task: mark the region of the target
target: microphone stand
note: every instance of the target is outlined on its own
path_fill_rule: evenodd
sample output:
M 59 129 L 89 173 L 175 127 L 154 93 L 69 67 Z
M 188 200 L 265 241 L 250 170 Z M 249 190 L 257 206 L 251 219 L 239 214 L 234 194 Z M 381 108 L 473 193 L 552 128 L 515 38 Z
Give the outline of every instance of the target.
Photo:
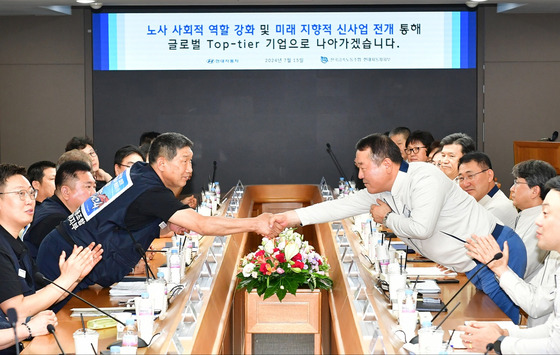
M 348 180 L 342 168 L 332 150 L 331 147 L 330 143 L 326 143 L 327 148 L 327 152 L 328 152 L 340 175 L 346 180 Z
M 52 334 L 53 335 L 60 350 L 62 355 L 65 355 L 65 353 L 62 347 L 56 334 L 55 333 L 55 328 L 52 324 L 48 324 L 47 327 L 48 332 Z
M 471 281 L 480 271 L 488 266 L 488 264 L 503 257 L 503 254 L 500 252 L 495 255 L 490 261 L 485 264 L 474 273 L 467 281 L 454 295 L 440 310 L 432 319 L 432 324 L 434 321 L 443 311 L 456 297 Z
M 107 312 L 98 307 L 94 305 L 90 302 L 79 296 L 77 294 L 66 289 L 57 284 L 53 281 L 47 278 L 41 273 L 37 272 L 34 277 L 38 280 L 43 280 L 53 285 L 62 290 L 70 295 L 75 297 L 106 316 L 114 320 L 122 325 L 126 327 L 126 324 L 121 321 Z M 139 337 L 138 340 L 138 347 L 141 348 L 149 346 L 143 339 Z M 122 344 L 122 341 L 121 341 L 118 341 L 110 345 L 118 345 L 119 342 Z
M 503 257 L 503 254 L 500 252 L 495 254 L 493 258 L 476 271 L 465 283 L 453 296 L 449 301 L 445 303 L 435 316 L 431 319 L 432 324 L 434 321 L 461 292 L 481 270 L 487 267 L 490 263 Z M 410 343 L 414 344 L 418 342 L 418 336 L 416 336 L 411 339 Z M 446 320 L 449 316 L 457 307 L 459 302 L 452 311 L 448 313 L 448 314 L 442 322 L 438 327 Z
M 153 279 L 157 279 L 155 275 L 151 269 L 148 263 L 145 250 L 143 248 L 140 243 L 137 242 L 128 228 L 127 227 L 127 231 L 134 244 L 135 248 L 135 249 L 140 255 L 143 260 L 144 260 L 146 268 L 146 280 L 150 280 L 150 274 L 152 275 Z
M 213 169 L 212 179 L 211 181 L 213 185 L 215 182 L 215 176 L 217 168 L 217 161 L 213 161 Z
M 16 352 L 16 355 L 20 355 L 19 340 L 17 336 L 17 323 L 18 317 L 17 312 L 15 308 L 9 308 L 7 311 L 7 317 L 14 332 L 14 336 Z

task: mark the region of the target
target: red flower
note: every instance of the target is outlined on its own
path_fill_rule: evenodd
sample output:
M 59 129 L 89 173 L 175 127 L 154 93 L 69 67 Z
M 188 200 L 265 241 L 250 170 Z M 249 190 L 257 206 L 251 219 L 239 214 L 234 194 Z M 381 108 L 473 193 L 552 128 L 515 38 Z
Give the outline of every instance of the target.
M 264 255 L 264 251 L 265 250 L 262 249 L 258 250 L 255 254 L 255 256 L 258 256 L 256 257 Z
M 299 253 L 298 253 L 290 260 L 295 261 L 301 261 L 302 257 L 303 256 Z
M 273 253 L 278 252 L 279 251 L 279 247 L 278 249 L 277 247 L 273 249 Z
M 304 266 L 303 262 L 302 262 L 298 260 L 299 261 L 295 261 L 295 262 L 292 266 L 292 268 L 298 268 L 303 269 L 304 267 Z
M 259 271 L 264 274 L 266 274 L 267 269 L 267 265 L 269 264 L 266 263 L 262 263 L 260 266 Z
M 276 259 L 281 263 L 285 263 L 286 262 L 285 255 L 284 253 L 279 253 L 276 255 Z
M 322 264 L 323 264 L 321 260 L 322 259 L 317 259 L 317 262 L 320 267 Z

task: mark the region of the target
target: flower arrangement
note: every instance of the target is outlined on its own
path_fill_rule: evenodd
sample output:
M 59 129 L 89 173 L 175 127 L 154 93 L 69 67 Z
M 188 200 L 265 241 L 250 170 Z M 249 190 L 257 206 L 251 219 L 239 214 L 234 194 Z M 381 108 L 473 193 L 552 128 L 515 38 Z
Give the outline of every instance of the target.
M 303 236 L 292 229 L 286 229 L 273 239 L 264 237 L 261 244 L 256 252 L 251 252 L 242 259 L 240 265 L 241 272 L 236 275 L 241 280 L 236 289 L 246 288 L 248 293 L 255 289 L 260 297 L 264 294 L 264 299 L 276 294 L 280 302 L 288 292 L 295 295 L 298 288 L 306 287 L 312 290 L 318 288 L 327 290 L 332 288 L 333 281 L 328 275 L 329 266 L 325 257 L 319 255 L 307 241 L 303 241 Z

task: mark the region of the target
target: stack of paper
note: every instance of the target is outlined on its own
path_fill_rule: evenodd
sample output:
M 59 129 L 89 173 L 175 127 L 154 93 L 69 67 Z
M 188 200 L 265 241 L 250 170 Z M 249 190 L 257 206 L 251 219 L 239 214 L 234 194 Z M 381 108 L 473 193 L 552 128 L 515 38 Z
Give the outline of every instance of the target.
M 417 267 L 407 266 L 406 271 L 409 276 L 420 276 L 443 277 L 450 277 L 457 276 L 457 273 L 447 269 L 443 270 L 437 267 Z
M 119 282 L 111 287 L 109 292 L 110 296 L 116 297 L 120 297 L 125 296 L 130 297 L 141 296 L 142 292 L 147 292 L 146 282 Z

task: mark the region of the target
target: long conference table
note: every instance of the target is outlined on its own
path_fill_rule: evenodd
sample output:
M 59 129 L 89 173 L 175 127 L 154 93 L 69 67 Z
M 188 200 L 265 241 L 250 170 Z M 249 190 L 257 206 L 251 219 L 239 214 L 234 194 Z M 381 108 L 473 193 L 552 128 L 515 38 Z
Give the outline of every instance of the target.
M 137 349 L 139 354 L 188 353 L 212 354 L 223 353 L 245 354 L 244 339 L 244 290 L 236 291 L 239 258 L 256 249 L 262 238 L 252 233 L 238 233 L 226 236 L 206 236 L 202 239 L 199 255 L 187 269 L 182 279 L 184 290 L 173 299 L 164 318 L 156 320 L 155 333 L 160 333 L 148 348 Z M 387 299 L 375 286 L 376 281 L 369 269 L 369 261 L 361 254 L 359 237 L 352 231 L 349 220 L 300 227 L 300 231 L 319 253 L 326 256 L 331 266 L 330 275 L 334 282 L 334 288 L 327 293 L 327 300 L 321 310 L 323 321 L 321 340 L 321 353 L 377 354 L 408 353 L 403 348 L 403 342 L 395 332 L 398 326 Z M 234 214 L 238 217 L 255 216 L 264 212 L 274 213 L 322 202 L 324 189 L 316 185 L 254 185 L 245 187 Z M 451 330 L 469 320 L 488 321 L 502 321 L 509 320 L 487 295 L 468 285 L 450 306 L 461 303 L 441 328 Z M 58 322 L 56 333 L 65 352 L 74 353 L 73 332 L 82 327 L 80 318 L 71 317 L 71 309 L 89 307 L 73 297 L 57 314 Z M 38 336 L 24 346 L 23 354 L 60 354 L 59 349 L 53 335 Z M 99 307 L 112 307 L 123 306 L 109 296 L 109 289 L 93 286 L 77 294 Z M 441 284 L 441 298 L 445 303 L 466 281 L 465 274 L 458 274 L 459 283 Z M 99 350 L 103 350 L 116 340 L 116 327 L 99 330 Z M 220 210 L 222 215 L 232 215 L 231 202 L 236 198 L 230 190 L 227 200 Z M 164 254 L 157 254 L 151 263 L 153 269 L 165 262 Z M 170 238 L 157 238 L 153 244 L 154 249 L 161 249 Z M 428 266 L 424 263 L 417 266 Z

